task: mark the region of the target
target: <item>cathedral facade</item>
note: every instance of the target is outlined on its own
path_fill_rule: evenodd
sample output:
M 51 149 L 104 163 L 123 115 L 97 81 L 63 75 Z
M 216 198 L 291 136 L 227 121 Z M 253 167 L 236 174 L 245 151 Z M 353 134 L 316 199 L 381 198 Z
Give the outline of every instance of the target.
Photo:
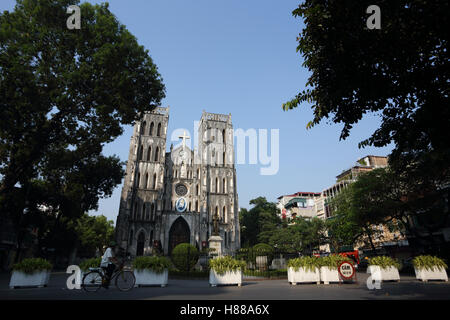
M 135 124 L 131 139 L 125 179 L 122 191 L 119 212 L 116 224 L 116 239 L 118 244 L 133 256 L 147 255 L 157 249 L 168 255 L 178 243 L 190 243 L 200 250 L 208 247 L 208 239 L 215 233 L 214 226 L 218 227 L 218 233 L 222 239 L 222 252 L 226 254 L 240 248 L 239 210 L 236 186 L 236 171 L 234 163 L 233 129 L 230 115 L 216 114 L 203 112 L 198 128 L 198 148 L 192 151 L 186 144 L 186 140 L 191 138 L 185 132 L 180 138 L 183 142 L 176 148 L 170 147 L 170 151 L 166 152 L 167 129 L 169 118 L 169 108 L 159 108 L 147 113 Z

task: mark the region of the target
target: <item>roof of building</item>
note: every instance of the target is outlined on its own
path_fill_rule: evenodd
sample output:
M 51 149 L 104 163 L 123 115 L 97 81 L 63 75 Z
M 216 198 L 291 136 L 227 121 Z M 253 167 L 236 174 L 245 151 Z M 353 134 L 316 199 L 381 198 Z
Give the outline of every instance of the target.
M 306 196 L 320 196 L 321 194 L 321 192 L 299 192 L 289 195 L 284 195 L 280 196 L 277 198 L 278 200 L 284 197 L 289 197 Z

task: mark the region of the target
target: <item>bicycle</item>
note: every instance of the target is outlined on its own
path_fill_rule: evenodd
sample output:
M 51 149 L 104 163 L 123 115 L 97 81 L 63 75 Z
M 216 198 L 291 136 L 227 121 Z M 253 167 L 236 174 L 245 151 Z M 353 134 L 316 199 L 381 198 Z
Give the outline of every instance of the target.
M 133 272 L 127 267 L 125 267 L 125 263 L 123 261 L 119 266 L 119 267 L 112 275 L 110 279 L 110 284 L 115 278 L 115 284 L 117 288 L 121 291 L 127 291 L 131 290 L 134 286 L 136 280 Z M 84 275 L 82 282 L 82 286 L 85 291 L 90 292 L 96 292 L 105 284 L 107 280 L 107 276 L 103 268 L 99 267 L 100 268 L 89 268 L 90 272 Z

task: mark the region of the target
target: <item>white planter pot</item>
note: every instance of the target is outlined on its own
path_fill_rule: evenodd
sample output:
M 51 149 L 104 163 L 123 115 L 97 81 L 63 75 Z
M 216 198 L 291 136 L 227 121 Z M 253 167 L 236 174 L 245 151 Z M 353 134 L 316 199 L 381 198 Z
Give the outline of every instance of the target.
M 447 282 L 448 281 L 448 277 L 445 269 L 443 268 L 434 267 L 434 269 L 433 270 L 427 269 L 419 269 L 415 268 L 415 270 L 416 278 L 425 282 L 429 280 L 442 280 Z
M 397 268 L 395 267 L 381 268 L 380 266 L 374 265 L 369 265 L 367 269 L 367 273 L 370 273 L 373 281 L 400 281 L 400 276 Z
M 242 271 L 240 270 L 232 271 L 228 271 L 223 274 L 219 274 L 211 268 L 210 273 L 209 280 L 209 284 L 214 287 L 218 285 L 232 284 L 236 284 L 239 286 L 243 285 L 242 284 Z
M 304 268 L 299 268 L 296 272 L 292 267 L 288 267 L 288 280 L 292 285 L 296 285 L 298 283 L 306 283 L 315 282 L 320 285 L 320 270 L 317 268 L 313 271 L 308 270 L 307 272 Z
M 32 274 L 27 274 L 23 272 L 17 271 L 13 271 L 10 281 L 9 288 L 26 287 L 42 287 L 47 286 L 50 276 L 50 271 L 44 270 L 42 271 L 38 271 Z
M 320 277 L 321 281 L 325 284 L 329 284 L 331 282 L 342 282 L 342 281 L 339 276 L 338 270 L 329 268 L 329 267 L 324 266 L 320 268 Z
M 167 286 L 168 282 L 168 269 L 166 269 L 161 273 L 156 273 L 150 270 L 146 269 L 142 270 L 134 270 L 134 274 L 136 279 L 135 286 L 135 287 L 142 286 L 146 286 L 157 285 L 163 287 Z

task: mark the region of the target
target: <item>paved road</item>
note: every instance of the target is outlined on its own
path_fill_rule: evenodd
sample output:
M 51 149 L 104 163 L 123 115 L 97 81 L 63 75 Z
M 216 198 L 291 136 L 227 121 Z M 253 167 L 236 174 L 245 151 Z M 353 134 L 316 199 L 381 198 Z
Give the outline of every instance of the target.
M 107 290 L 102 288 L 96 293 L 89 293 L 82 290 L 70 290 L 66 288 L 67 273 L 52 273 L 48 287 L 44 288 L 31 288 L 9 289 L 9 281 L 10 275 L 3 273 L 0 277 L 0 300 L 31 300 L 35 299 L 54 300 L 86 300 L 96 299 L 109 300 L 113 299 L 140 300 L 144 299 L 161 300 L 298 300 L 309 299 L 320 300 L 351 299 L 361 300 L 384 299 L 427 299 L 438 300 L 443 299 L 450 300 L 450 282 L 433 282 L 423 283 L 410 276 L 402 276 L 400 282 L 383 282 L 381 290 L 369 290 L 366 285 L 368 274 L 358 273 L 358 283 L 352 284 L 332 284 L 328 285 L 306 284 L 290 285 L 286 280 L 245 280 L 242 287 L 230 286 L 210 287 L 207 280 L 174 280 L 170 279 L 167 288 L 151 287 L 135 288 L 129 292 L 121 292 L 113 286 Z

